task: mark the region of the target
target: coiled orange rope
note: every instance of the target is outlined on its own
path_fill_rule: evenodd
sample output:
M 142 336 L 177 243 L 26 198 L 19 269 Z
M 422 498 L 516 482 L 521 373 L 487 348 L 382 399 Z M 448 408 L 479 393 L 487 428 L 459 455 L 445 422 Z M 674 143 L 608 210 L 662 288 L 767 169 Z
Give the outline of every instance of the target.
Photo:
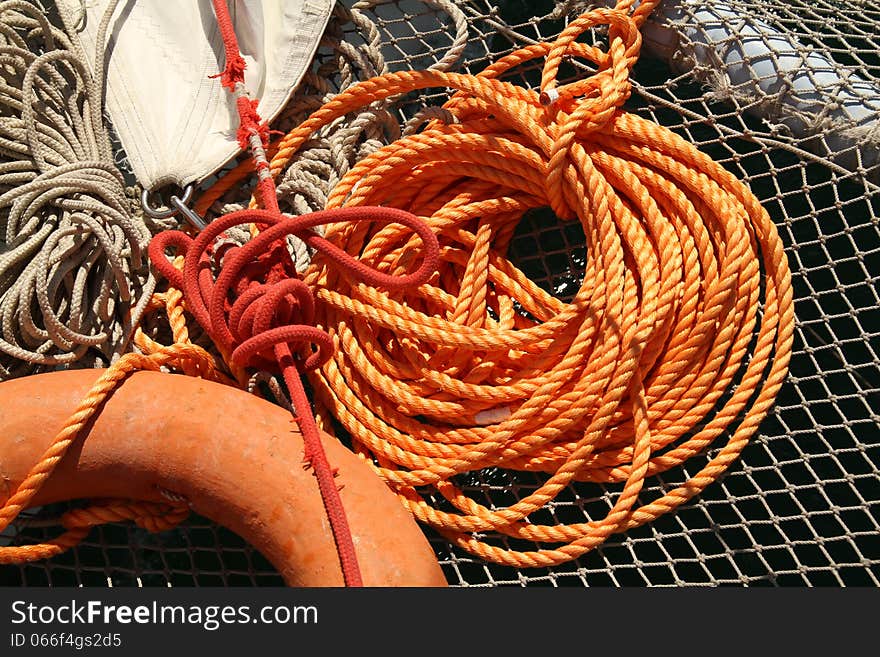
M 415 291 L 389 293 L 339 277 L 318 255 L 304 278 L 318 298 L 316 323 L 332 334 L 336 355 L 310 377 L 325 424 L 331 412 L 413 514 L 461 547 L 490 561 L 519 567 L 552 565 L 578 557 L 613 534 L 645 523 L 673 510 L 712 483 L 737 457 L 767 413 L 786 375 L 792 346 L 793 308 L 789 268 L 776 228 L 755 197 L 725 169 L 672 132 L 621 109 L 630 94 L 629 72 L 641 48 L 640 27 L 657 2 L 624 0 L 614 9 L 596 9 L 575 20 L 555 42 L 521 48 L 477 76 L 430 71 L 393 73 L 352 86 L 282 140 L 270 168 L 275 177 L 315 130 L 351 111 L 387 97 L 432 86 L 459 90 L 445 106 L 458 120 L 456 124 L 431 123 L 424 130 L 376 151 L 353 169 L 334 190 L 328 207 L 387 205 L 424 217 L 440 240 L 443 264 L 438 275 Z M 549 205 L 561 220 L 579 220 L 586 238 L 587 266 L 579 292 L 568 304 L 543 291 L 504 257 L 523 212 Z M 327 240 L 382 271 L 399 275 L 415 268 L 412 235 L 399 227 L 372 228 L 344 223 L 328 228 Z M 606 516 L 575 524 L 540 525 L 528 520 L 573 481 L 619 482 L 623 488 Z M 547 473 L 543 485 L 507 508 L 489 508 L 454 483 L 460 474 L 491 467 Z M 641 506 L 637 499 L 648 476 L 679 466 L 723 435 L 727 442 L 713 458 L 684 484 Z M 517 65 L 545 57 L 540 94 L 499 80 Z M 597 72 L 573 84 L 557 87 L 558 68 L 566 56 L 590 60 Z M 518 552 L 488 541 L 487 531 L 538 543 L 538 549 Z M 608 52 L 575 41 L 584 31 L 607 24 Z

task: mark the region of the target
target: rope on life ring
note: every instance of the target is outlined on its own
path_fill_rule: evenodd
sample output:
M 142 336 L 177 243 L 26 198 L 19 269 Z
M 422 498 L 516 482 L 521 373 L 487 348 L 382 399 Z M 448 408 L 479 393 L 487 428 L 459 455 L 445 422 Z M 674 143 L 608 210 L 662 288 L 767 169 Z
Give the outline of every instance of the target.
M 304 444 L 301 433 L 283 408 L 234 388 L 198 378 L 140 370 L 129 375 L 81 429 L 30 500 L 32 506 L 83 498 L 126 501 L 92 507 L 88 512 L 107 521 L 129 518 L 152 530 L 163 530 L 181 519 L 180 509 L 167 503 L 169 491 L 185 502 L 182 516 L 190 509 L 234 531 L 260 551 L 292 586 L 341 586 L 344 578 L 315 477 L 303 467 Z M 364 582 L 366 586 L 445 586 L 446 581 L 432 550 L 417 524 L 370 468 L 338 442 L 322 434 L 323 447 L 338 471 L 336 481 L 345 507 Z M 0 507 L 12 498 L 47 449 L 47 428 L 64 426 L 72 410 L 93 390 L 97 370 L 52 372 L 0 383 Z M 71 524 L 85 529 L 97 523 L 77 509 L 67 516 Z M 0 548 L 0 564 L 22 560 L 9 552 L 24 548 Z M 72 531 L 76 540 L 85 536 L 82 529 Z

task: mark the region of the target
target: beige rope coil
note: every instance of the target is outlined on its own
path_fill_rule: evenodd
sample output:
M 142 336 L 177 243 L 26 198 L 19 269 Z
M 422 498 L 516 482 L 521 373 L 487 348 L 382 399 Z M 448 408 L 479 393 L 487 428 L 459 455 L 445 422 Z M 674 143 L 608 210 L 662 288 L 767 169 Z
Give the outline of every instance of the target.
M 102 113 L 102 84 L 90 76 L 84 58 L 63 31 L 53 26 L 38 7 L 22 0 L 0 1 L 0 380 L 25 374 L 43 368 L 73 364 L 88 365 L 106 364 L 125 352 L 132 330 L 153 291 L 155 283 L 147 265 L 146 248 L 151 234 L 148 226 L 133 215 L 123 176 L 118 170 Z M 103 48 L 96 55 L 96 70 L 103 70 Z M 101 24 L 105 34 L 109 15 Z

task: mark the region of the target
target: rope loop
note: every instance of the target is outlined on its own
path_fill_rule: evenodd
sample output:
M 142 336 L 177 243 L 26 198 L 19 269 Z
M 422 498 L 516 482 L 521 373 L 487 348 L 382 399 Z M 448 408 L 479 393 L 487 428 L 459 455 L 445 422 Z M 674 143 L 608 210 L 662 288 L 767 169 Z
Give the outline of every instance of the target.
M 314 258 L 303 279 L 315 291 L 317 324 L 333 330 L 335 355 L 308 375 L 319 415 L 336 419 L 412 514 L 462 549 L 492 562 L 518 567 L 549 566 L 578 558 L 613 535 L 644 524 L 682 505 L 717 479 L 734 461 L 766 415 L 785 378 L 792 349 L 794 324 L 791 276 L 779 232 L 755 196 L 724 167 L 673 132 L 622 109 L 631 92 L 629 75 L 642 43 L 637 30 L 658 0 L 621 1 L 616 9 L 597 9 L 572 22 L 555 42 L 530 44 L 492 63 L 478 75 L 431 71 L 398 71 L 355 84 L 333 98 L 279 142 L 269 170 L 277 176 L 316 133 L 346 115 L 390 97 L 433 87 L 457 90 L 443 107 L 456 121 L 434 121 L 361 159 L 337 184 L 328 197 L 328 208 L 396 207 L 427 219 L 441 246 L 440 271 L 420 286 L 391 295 L 350 280 L 322 257 Z M 570 293 L 556 295 L 538 285 L 507 258 L 524 213 L 548 206 L 562 219 L 577 219 L 584 234 L 580 258 L 571 250 Z M 354 223 L 329 226 L 326 240 L 389 271 L 411 267 L 411 234 L 391 227 L 372 232 Z M 554 514 L 565 505 L 563 491 L 577 481 L 612 485 L 617 493 L 605 512 L 568 523 Z M 482 485 L 519 471 L 535 473 L 535 483 L 505 505 L 486 505 Z M 724 443 L 678 486 L 657 493 L 645 486 L 648 478 L 681 466 L 717 441 Z M 545 57 L 541 93 L 504 81 L 511 70 Z M 597 72 L 579 82 L 557 87 L 558 70 L 565 56 L 591 61 Z M 608 51 L 577 41 L 585 30 L 608 25 Z
M 628 99 L 631 89 L 629 77 L 632 68 L 638 58 L 641 46 L 641 36 L 638 26 L 631 16 L 617 9 L 601 8 L 588 12 L 571 23 L 558 37 L 547 54 L 543 68 L 539 97 L 542 105 L 549 109 L 554 106 L 571 110 L 571 101 L 576 98 L 602 92 L 588 102 L 597 116 L 603 116 L 609 109 L 620 107 Z M 566 57 L 578 57 L 592 62 L 597 68 L 596 73 L 557 88 L 557 79 L 560 67 Z M 573 48 L 572 44 L 587 31 L 601 25 L 609 25 L 609 48 L 607 52 L 595 47 Z M 595 122 L 600 126 L 607 122 L 606 118 Z
M 617 9 L 602 8 L 591 11 L 574 21 L 560 35 L 548 53 L 544 63 L 539 100 L 544 108 L 549 131 L 553 140 L 547 165 L 547 187 L 552 209 L 560 218 L 573 219 L 575 214 L 565 199 L 566 176 L 575 175 L 577 164 L 573 161 L 571 149 L 575 141 L 605 128 L 631 95 L 630 72 L 638 57 L 641 46 L 641 35 L 634 19 L 626 13 Z M 577 55 L 593 63 L 597 68 L 596 73 L 564 86 L 557 87 L 557 77 L 564 57 Z M 595 47 L 573 49 L 576 39 L 590 29 L 601 25 L 609 25 L 609 48 L 607 52 Z

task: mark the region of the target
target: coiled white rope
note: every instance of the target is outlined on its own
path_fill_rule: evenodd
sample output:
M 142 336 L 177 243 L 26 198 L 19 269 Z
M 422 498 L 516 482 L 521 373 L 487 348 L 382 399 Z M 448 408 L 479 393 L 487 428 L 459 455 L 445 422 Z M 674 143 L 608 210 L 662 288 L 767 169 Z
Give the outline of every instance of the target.
M 145 251 L 152 231 L 134 212 L 131 197 L 126 194 L 125 182 L 117 167 L 102 112 L 102 83 L 90 75 L 84 56 L 62 30 L 53 26 L 38 7 L 23 0 L 0 1 L 0 380 L 58 366 L 94 366 L 109 363 L 126 350 L 132 332 L 155 286 Z M 96 70 L 103 70 L 103 47 L 96 54 Z M 112 8 L 101 23 L 101 34 L 105 35 Z

